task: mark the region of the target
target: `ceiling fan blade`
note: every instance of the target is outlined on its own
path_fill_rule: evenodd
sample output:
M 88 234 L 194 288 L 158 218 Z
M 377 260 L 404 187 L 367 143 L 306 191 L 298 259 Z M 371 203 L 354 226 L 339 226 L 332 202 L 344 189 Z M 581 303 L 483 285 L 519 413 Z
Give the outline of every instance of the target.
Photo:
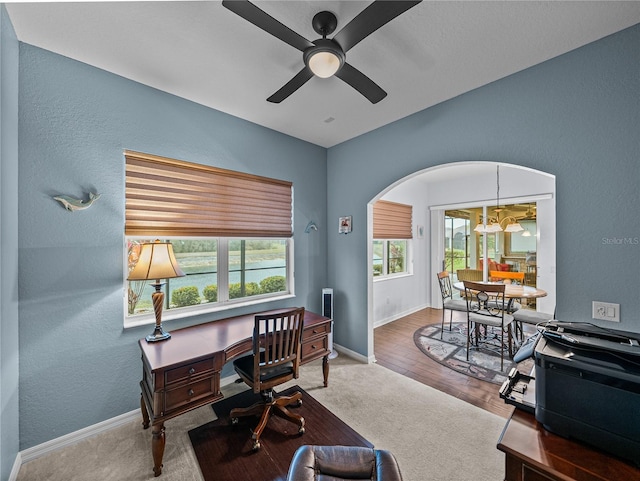
M 246 20 L 270 34 L 301 51 L 313 46 L 313 43 L 309 41 L 272 17 L 249 1 L 245 0 L 223 0 L 222 5 Z
M 309 80 L 313 75 L 310 69 L 305 66 L 303 69 L 281 88 L 266 100 L 273 103 L 280 103 L 292 94 Z
M 412 1 L 390 0 L 392 1 L 379 0 L 373 2 L 359 14 L 340 31 L 333 38 L 341 47 L 345 53 L 346 52 L 369 35 L 390 21 L 419 3 L 422 0 Z
M 347 63 L 345 63 L 342 67 L 335 75 L 358 91 L 372 103 L 376 104 L 387 96 L 387 93 L 368 77 L 354 67 Z

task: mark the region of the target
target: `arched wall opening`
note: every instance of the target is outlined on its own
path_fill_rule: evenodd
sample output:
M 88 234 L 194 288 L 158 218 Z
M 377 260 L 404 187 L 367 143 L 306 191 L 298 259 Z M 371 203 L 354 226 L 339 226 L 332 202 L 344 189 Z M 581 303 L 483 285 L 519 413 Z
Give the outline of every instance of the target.
M 441 308 L 439 289 L 435 281 L 437 272 L 441 270 L 444 257 L 444 211 L 448 209 L 474 207 L 495 204 L 497 191 L 496 167 L 500 165 L 500 178 L 499 182 L 500 204 L 535 202 L 537 206 L 537 247 L 538 253 L 537 284 L 549 294 L 538 301 L 538 311 L 553 312 L 555 305 L 556 228 L 555 187 L 555 176 L 547 173 L 512 164 L 481 161 L 471 161 L 443 164 L 418 171 L 391 184 L 372 199 L 367 206 L 368 291 L 368 359 L 374 360 L 373 329 L 427 307 Z M 406 275 L 373 281 L 373 204 L 380 199 L 413 205 L 412 271 Z M 418 236 L 416 231 L 420 228 L 423 236 Z

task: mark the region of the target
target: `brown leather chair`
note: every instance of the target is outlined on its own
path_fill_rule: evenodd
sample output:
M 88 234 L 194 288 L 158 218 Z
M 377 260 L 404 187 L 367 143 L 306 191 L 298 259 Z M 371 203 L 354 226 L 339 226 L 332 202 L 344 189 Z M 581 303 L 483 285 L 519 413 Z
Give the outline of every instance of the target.
M 246 384 L 253 388 L 253 392 L 262 394 L 262 401 L 246 408 L 233 408 L 230 413 L 233 424 L 237 423 L 239 417 L 254 416 L 261 417 L 258 426 L 252 431 L 253 451 L 261 448 L 259 439 L 271 415 L 275 414 L 299 425 L 299 434 L 305 433 L 305 422 L 302 416 L 286 408 L 291 405 L 300 405 L 302 393 L 298 391 L 290 396 L 274 396 L 273 388 L 299 376 L 299 367 L 301 355 L 301 340 L 305 308 L 294 308 L 294 309 L 256 315 L 253 336 L 253 355 L 240 358 L 233 362 L 235 371 Z
M 336 481 L 346 480 L 403 481 L 396 459 L 390 451 L 369 448 L 349 446 L 320 446 L 304 445 L 297 449 L 293 457 L 287 477 L 287 481 L 315 481 L 319 479 L 324 479 Z

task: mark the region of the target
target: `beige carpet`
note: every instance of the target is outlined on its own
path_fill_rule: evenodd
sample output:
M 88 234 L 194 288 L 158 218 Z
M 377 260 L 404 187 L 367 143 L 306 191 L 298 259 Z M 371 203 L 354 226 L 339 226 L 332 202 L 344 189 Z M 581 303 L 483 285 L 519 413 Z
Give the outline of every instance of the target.
M 328 388 L 322 388 L 321 364 L 316 362 L 303 366 L 300 378 L 292 383 L 300 386 L 378 448 L 391 450 L 397 458 L 405 481 L 501 481 L 504 475 L 504 455 L 496 449 L 497 440 L 507 420 L 452 397 L 375 364 L 366 365 L 341 355 L 332 361 Z M 19 473 L 17 481 L 31 481 L 146 480 L 181 481 L 202 480 L 187 431 L 216 418 L 210 406 L 205 406 L 166 423 L 167 441 L 161 478 L 153 478 L 150 430 L 142 430 L 140 422 L 133 422 L 24 464 Z M 222 389 L 226 397 L 246 388 L 241 384 L 232 384 Z

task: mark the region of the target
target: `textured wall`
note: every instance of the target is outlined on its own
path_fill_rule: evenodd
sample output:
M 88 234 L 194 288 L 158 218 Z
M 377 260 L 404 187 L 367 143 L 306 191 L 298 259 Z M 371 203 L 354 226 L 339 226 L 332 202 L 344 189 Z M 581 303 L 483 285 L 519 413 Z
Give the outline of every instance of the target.
M 18 168 L 18 41 L 4 6 L 0 4 L 0 218 L 2 227 L 0 231 L 0 407 L 0 479 L 8 479 L 18 451 L 19 411 L 18 391 L 19 387 L 18 342 L 18 213 L 17 190 Z
M 326 281 L 326 150 L 230 116 L 29 45 L 20 44 L 20 150 L 19 191 L 20 211 L 20 445 L 22 450 L 139 407 L 140 355 L 137 340 L 150 332 L 150 327 L 123 330 L 124 186 L 124 148 L 293 181 L 295 195 L 295 238 L 296 298 L 276 305 L 267 303 L 215 315 L 165 323 L 168 330 L 211 319 L 285 305 L 303 305 L 312 310 L 320 310 L 320 292 Z M 71 213 L 50 197 L 55 194 L 82 195 L 92 188 L 103 195 L 90 209 Z M 318 223 L 319 232 L 303 233 L 309 219 Z
M 328 220 L 333 223 L 340 215 L 353 215 L 353 233 L 347 236 L 329 235 L 329 282 L 335 289 L 336 342 L 363 354 L 368 354 L 366 223 L 366 204 L 388 186 L 410 174 L 431 166 L 470 159 L 502 162 L 530 167 L 556 176 L 557 208 L 557 315 L 562 320 L 591 321 L 591 300 L 620 303 L 622 323 L 608 326 L 640 332 L 637 302 L 640 273 L 640 217 L 637 213 L 640 202 L 640 163 L 638 157 L 640 149 L 640 24 L 631 28 L 408 117 L 328 150 Z

